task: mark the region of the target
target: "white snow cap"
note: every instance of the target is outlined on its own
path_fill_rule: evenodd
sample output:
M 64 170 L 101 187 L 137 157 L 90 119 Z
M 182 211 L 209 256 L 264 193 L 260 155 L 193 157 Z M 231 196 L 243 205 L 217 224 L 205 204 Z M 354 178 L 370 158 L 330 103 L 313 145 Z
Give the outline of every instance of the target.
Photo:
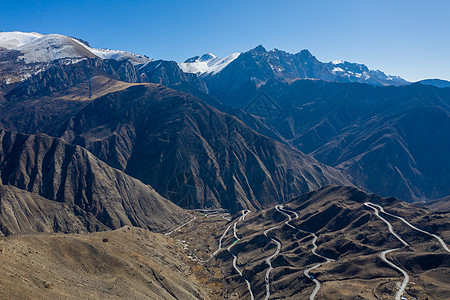
M 241 53 L 233 53 L 227 57 L 223 58 L 218 57 L 211 53 L 207 53 L 196 59 L 189 62 L 182 63 L 178 63 L 179 67 L 181 68 L 183 72 L 188 73 L 192 73 L 200 75 L 217 74 L 230 63 L 236 59 Z
M 19 47 L 29 43 L 34 40 L 39 38 L 43 36 L 42 34 L 31 32 L 33 33 L 28 33 L 15 31 L 13 32 L 0 32 L 0 47 L 4 48 L 8 50 L 16 49 Z
M 98 49 L 92 48 L 73 38 L 58 34 L 53 34 L 45 35 L 37 33 L 13 32 L 0 32 L 0 49 L 15 50 L 22 52 L 22 56 L 19 56 L 19 59 L 23 59 L 27 63 L 46 63 L 56 59 L 67 58 L 99 57 L 105 59 L 114 59 L 118 60 L 125 59 L 130 60 L 132 63 L 139 64 L 148 62 L 150 59 L 143 56 L 125 51 L 104 49 Z
M 339 64 L 343 64 L 345 62 L 342 60 L 335 60 L 331 62 L 331 63 L 335 65 Z

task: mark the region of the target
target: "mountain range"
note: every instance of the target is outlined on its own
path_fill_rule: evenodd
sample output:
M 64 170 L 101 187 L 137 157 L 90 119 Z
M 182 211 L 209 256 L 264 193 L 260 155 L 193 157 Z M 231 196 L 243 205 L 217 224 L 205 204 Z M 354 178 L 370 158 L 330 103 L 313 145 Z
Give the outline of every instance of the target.
M 307 298 L 384 299 L 407 297 L 445 299 L 447 294 L 449 224 L 448 205 L 450 190 L 450 88 L 445 80 L 431 79 L 413 83 L 357 63 L 343 61 L 321 62 L 306 49 L 294 54 L 275 49 L 268 51 L 262 46 L 220 58 L 209 52 L 180 62 L 153 59 L 126 51 L 93 48 L 82 39 L 56 34 L 0 32 L 0 235 L 0 261 L 9 266 L 5 274 L 21 274 L 26 289 L 17 289 L 7 277 L 1 284 L 18 298 L 33 295 L 64 299 L 68 290 L 80 295 L 117 298 L 129 297 L 213 299 Z M 34 258 L 45 269 L 54 269 L 51 274 L 34 269 Z M 31 273 L 24 272 L 26 264 L 33 265 Z M 83 287 L 70 284 L 83 281 Z M 403 285 L 397 283 L 402 275 Z

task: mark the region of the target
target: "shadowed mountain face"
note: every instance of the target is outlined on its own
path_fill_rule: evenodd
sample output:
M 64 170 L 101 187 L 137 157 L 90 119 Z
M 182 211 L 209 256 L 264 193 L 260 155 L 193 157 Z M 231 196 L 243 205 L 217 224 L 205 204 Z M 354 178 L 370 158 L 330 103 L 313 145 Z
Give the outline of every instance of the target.
M 243 106 L 259 120 L 265 122 L 269 128 L 273 128 L 283 141 L 294 146 L 304 152 L 312 155 L 321 162 L 333 166 L 350 174 L 356 181 L 360 187 L 384 196 L 393 196 L 408 201 L 436 199 L 450 194 L 450 187 L 447 183 L 450 179 L 450 161 L 446 155 L 450 150 L 450 90 L 416 84 L 402 87 L 377 87 L 360 84 L 345 84 L 306 80 L 297 80 L 288 84 L 272 81 L 264 85 L 258 90 L 251 92 Z M 268 97 L 268 106 L 261 102 L 262 110 L 258 111 L 248 106 L 252 99 L 259 99 L 263 91 Z M 274 109 L 276 113 L 271 115 L 269 109 Z
M 298 151 L 258 134 L 247 127 L 239 120 L 210 107 L 192 96 L 156 85 L 133 87 L 98 98 L 52 133 L 68 141 L 85 147 L 108 164 L 155 187 L 157 191 L 182 207 L 221 207 L 237 210 L 243 208 L 259 209 L 330 183 L 350 184 L 341 173 L 320 163 Z
M 9 196 L 2 195 L 2 205 L 10 206 L 14 197 L 19 198 L 18 210 L 14 215 L 17 219 L 11 220 L 10 211 L 5 208 L 3 219 L 10 219 L 2 224 L 4 234 L 30 229 L 39 230 L 39 225 L 27 225 L 33 217 L 38 217 L 43 214 L 42 222 L 47 223 L 45 232 L 53 228 L 57 231 L 74 232 L 85 230 L 89 231 L 119 228 L 124 225 L 132 225 L 159 231 L 166 230 L 188 218 L 184 211 L 159 195 L 150 187 L 100 161 L 83 148 L 67 144 L 62 140 L 42 135 L 27 135 L 1 130 L 0 135 L 0 172 L 1 184 L 13 186 L 29 193 L 19 193 L 15 195 L 14 190 L 9 190 Z M 64 224 L 58 225 L 64 215 L 68 216 Z M 57 217 L 55 210 L 59 210 L 63 213 Z M 55 201 L 65 205 L 51 204 Z M 55 220 L 49 219 L 55 213 Z M 71 224 L 70 220 L 79 219 Z M 11 228 L 7 224 L 15 224 Z
M 217 74 L 200 78 L 184 72 L 174 62 L 154 61 L 136 67 L 125 61 L 86 59 L 78 64 L 65 65 L 56 61 L 50 71 L 39 73 L 6 93 L 0 123 L 5 128 L 30 133 L 42 132 L 62 136 L 53 129 L 78 113 L 95 98 L 105 94 L 102 83 L 95 80 L 100 77 L 130 81 L 154 81 L 194 95 L 219 109 L 239 117 L 246 125 L 263 134 L 312 155 L 321 162 L 344 171 L 354 177 L 360 187 L 385 196 L 394 196 L 407 201 L 434 199 L 446 196 L 450 193 L 448 185 L 450 164 L 445 154 L 450 147 L 448 135 L 449 89 L 437 89 L 417 84 L 403 87 L 378 87 L 356 84 L 329 83 L 315 80 L 295 80 L 296 76 L 317 72 L 324 65 L 307 63 L 308 69 L 297 68 L 277 75 L 282 76 L 273 80 L 273 72 L 266 73 L 261 65 L 293 59 L 293 55 L 280 51 L 270 52 L 257 48 L 239 56 Z M 126 166 L 131 149 L 126 137 L 116 154 L 98 154 L 107 150 L 91 150 L 113 166 L 137 175 L 146 182 L 156 183 Z M 269 117 L 259 103 L 253 103 L 261 91 L 265 91 L 274 114 Z M 261 83 L 248 85 L 239 79 L 241 75 L 261 77 Z M 294 56 L 300 61 L 311 61 L 314 57 L 304 51 Z M 223 88 L 224 94 L 213 92 L 220 90 L 212 87 L 223 82 L 236 85 Z M 212 192 L 215 196 L 210 200 L 217 205 L 215 198 L 224 192 L 222 188 Z M 240 67 L 246 70 L 238 76 L 229 70 Z M 238 105 L 241 110 L 227 107 L 227 105 Z M 121 120 L 120 111 L 115 116 L 116 121 Z M 204 195 L 202 201 L 207 202 L 210 195 Z M 287 64 L 284 69 L 294 68 L 292 64 Z M 180 175 L 187 182 L 190 176 Z M 158 190 L 165 193 L 166 189 L 162 189 L 156 184 Z M 118 125 L 109 120 L 110 127 Z M 79 93 L 93 97 L 79 97 Z M 68 140 L 72 142 L 75 136 L 69 136 Z M 215 95 L 224 105 L 210 95 Z M 94 126 L 103 126 L 99 122 Z
M 412 201 L 438 198 L 450 194 L 450 161 L 446 155 L 450 150 L 450 94 L 448 90 L 418 85 L 399 87 L 371 87 L 367 85 L 298 81 L 282 87 L 268 86 L 267 91 L 276 96 L 274 101 L 280 105 L 284 115 L 273 121 L 281 135 L 292 142 L 298 149 L 311 154 L 320 161 L 348 172 L 362 187 L 381 195 L 398 197 L 403 200 Z
M 185 207 L 221 206 L 235 210 L 245 207 L 258 209 L 330 183 L 352 184 L 349 180 L 337 171 L 321 164 L 300 152 L 254 132 L 237 119 L 210 107 L 194 97 L 157 85 L 126 83 L 114 80 L 116 72 L 103 70 L 103 61 L 85 61 L 80 65 L 60 65 L 55 72 L 46 71 L 9 90 L 2 108 L 1 124 L 5 128 L 30 133 L 46 133 L 85 147 L 105 162 L 155 187 L 158 191 L 176 203 Z M 254 119 L 244 112 L 234 111 L 255 128 L 280 140 L 279 135 L 275 134 L 263 123 Z M 152 62 L 142 67 L 141 71 L 150 76 Z M 196 89 L 200 96 L 212 103 L 214 99 Z M 174 83 L 174 87 L 182 89 L 187 86 Z M 170 63 L 161 67 L 169 72 Z
M 26 80 L 13 86 L 14 88 L 4 96 L 10 101 L 19 99 L 36 98 L 58 91 L 64 90 L 71 87 L 88 80 L 96 76 L 106 76 L 118 80 L 129 82 L 138 82 L 138 75 L 133 65 L 127 61 L 105 60 L 94 58 L 90 59 L 86 58 L 76 63 L 67 64 L 64 60 L 53 61 L 47 69 L 32 76 Z

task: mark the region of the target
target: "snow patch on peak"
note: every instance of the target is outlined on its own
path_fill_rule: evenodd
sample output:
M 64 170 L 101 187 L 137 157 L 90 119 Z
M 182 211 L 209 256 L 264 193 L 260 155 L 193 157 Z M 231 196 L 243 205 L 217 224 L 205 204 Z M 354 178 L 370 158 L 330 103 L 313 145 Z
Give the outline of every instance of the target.
M 104 49 L 88 48 L 89 50 L 97 56 L 103 59 L 125 60 L 129 60 L 131 63 L 136 64 L 145 64 L 153 60 L 147 57 L 137 54 L 125 51 L 118 50 Z
M 99 57 L 105 59 L 128 60 L 135 64 L 141 64 L 152 60 L 146 57 L 125 51 L 104 49 L 95 49 L 85 44 L 74 38 L 58 34 L 53 34 L 45 35 L 37 33 L 13 32 L 0 32 L 0 49 L 13 50 L 21 51 L 22 55 L 18 57 L 26 63 L 46 63 L 63 58 L 74 58 Z
M 241 53 L 233 53 L 227 57 L 223 58 L 218 57 L 211 53 L 207 53 L 200 57 L 196 57 L 189 59 L 183 63 L 178 63 L 179 67 L 181 68 L 183 72 L 188 73 L 192 73 L 200 75 L 217 74 L 230 63 L 236 59 Z
M 65 58 L 96 57 L 93 53 L 87 49 L 87 46 L 82 46 L 83 44 L 69 37 L 58 34 L 48 34 L 33 40 L 26 44 L 20 46 L 15 49 L 24 54 L 18 58 L 23 60 L 27 63 L 46 63 L 55 60 Z
M 331 62 L 333 65 L 343 64 L 345 62 L 342 60 L 335 60 Z
M 43 36 L 43 35 L 38 33 L 32 32 L 30 33 L 14 31 L 15 32 L 0 32 L 0 48 L 4 48 L 8 50 L 12 50 L 29 43 Z

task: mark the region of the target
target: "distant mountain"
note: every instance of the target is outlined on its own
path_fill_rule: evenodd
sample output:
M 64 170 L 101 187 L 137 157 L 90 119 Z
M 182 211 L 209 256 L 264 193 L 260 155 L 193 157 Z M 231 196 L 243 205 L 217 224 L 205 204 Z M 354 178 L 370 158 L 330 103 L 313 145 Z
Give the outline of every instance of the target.
M 211 53 L 208 53 L 201 56 L 201 57 L 197 56 L 189 59 L 184 62 L 178 64 L 182 70 L 186 73 L 193 73 L 198 75 L 203 76 L 211 74 L 217 74 L 240 55 L 240 53 L 234 53 L 224 58 L 220 58 Z
M 438 79 L 427 79 L 416 82 L 425 85 L 429 85 L 441 88 L 446 88 L 450 87 L 450 81 Z
M 245 76 L 241 75 L 235 78 L 240 78 L 235 84 L 245 84 L 248 79 L 258 85 L 271 79 L 288 81 L 294 79 L 318 79 L 341 82 L 358 82 L 376 85 L 401 85 L 409 83 L 397 76 L 389 76 L 380 71 L 369 70 L 365 65 L 339 61 L 324 63 L 320 62 L 307 50 L 303 50 L 295 55 L 276 49 L 267 52 L 261 45 L 253 49 L 243 53 L 233 53 L 224 58 L 220 58 L 211 53 L 193 57 L 178 65 L 182 72 L 193 74 L 202 78 L 215 76 L 223 72 L 228 73 L 238 72 L 251 73 L 256 76 Z M 68 64 L 87 58 L 95 58 L 119 60 L 126 60 L 139 67 L 153 61 L 145 56 L 125 51 L 93 48 L 86 42 L 78 38 L 70 37 L 58 34 L 45 35 L 37 33 L 13 32 L 1 32 L 0 37 L 0 61 L 4 61 L 0 68 L 3 73 L 0 80 L 9 84 L 23 80 L 46 69 L 48 64 L 56 60 L 62 60 Z M 258 74 L 251 66 L 255 62 L 264 74 Z M 240 70 L 236 65 L 241 65 L 244 69 Z M 224 75 L 219 78 L 226 78 L 231 75 Z M 161 66 L 152 65 L 156 68 Z M 11 69 L 16 69 L 13 73 Z
M 408 84 L 409 82 L 405 80 L 398 76 L 394 76 L 388 75 L 379 70 L 371 70 L 366 66 L 362 64 L 348 62 L 346 61 L 338 60 L 326 64 L 328 68 L 332 73 L 337 75 L 343 78 L 347 78 L 349 82 L 354 82 L 365 83 L 373 85 L 395 85 L 395 86 Z M 341 82 L 340 79 L 336 81 Z M 342 82 L 346 82 L 344 79 Z
M 352 184 L 348 179 L 337 171 L 321 164 L 300 152 L 256 133 L 236 119 L 209 106 L 192 96 L 157 85 L 126 83 L 113 79 L 122 77 L 116 72 L 132 65 L 125 61 L 98 60 L 94 58 L 71 64 L 57 64 L 15 86 L 5 95 L 6 101 L 0 108 L 0 126 L 29 133 L 42 132 L 65 139 L 69 142 L 85 147 L 110 165 L 155 187 L 157 191 L 181 206 L 193 208 L 208 207 L 223 207 L 235 210 L 246 208 L 258 209 L 330 183 Z M 204 98 L 211 97 L 196 88 L 198 78 L 179 71 L 177 64 L 157 60 L 123 73 L 130 75 L 134 69 L 139 72 L 138 78 L 144 77 L 180 88 L 190 86 L 189 92 L 197 91 Z M 270 133 L 268 129 L 244 113 L 242 114 L 254 127 Z M 190 198 L 181 197 L 187 187 Z M 117 70 L 115 64 L 120 66 Z
M 266 118 L 287 141 L 302 151 L 310 154 L 320 161 L 349 173 L 357 182 L 359 186 L 383 196 L 392 196 L 408 201 L 430 200 L 450 195 L 450 161 L 446 153 L 450 151 L 450 96 L 449 90 L 416 84 L 398 87 L 378 87 L 354 83 L 345 84 L 317 81 L 298 80 L 289 84 L 274 83 L 265 85 L 261 90 L 270 95 L 272 101 L 278 106 L 281 113 L 271 118 Z
M 223 70 L 225 73 L 234 72 L 245 72 L 246 76 L 237 78 L 254 80 L 256 84 L 260 84 L 269 80 L 274 79 L 288 81 L 295 79 L 319 79 L 328 81 L 345 82 L 355 82 L 366 83 L 374 85 L 401 85 L 408 84 L 409 82 L 397 76 L 390 76 L 378 70 L 371 70 L 365 65 L 338 60 L 327 63 L 320 62 L 307 50 L 303 50 L 296 54 L 292 54 L 276 49 L 268 51 L 261 45 L 253 49 L 243 53 L 234 53 L 224 58 L 220 58 L 211 53 L 204 54 L 202 57 L 197 56 L 189 59 L 179 65 L 184 72 L 197 74 L 201 77 L 213 77 Z M 256 63 L 258 71 L 256 71 L 255 65 Z
M 4 130 L 0 130 L 0 174 L 1 184 L 15 187 L 18 189 L 3 188 L 0 200 L 0 227 L 4 235 L 21 232 L 25 230 L 42 231 L 60 231 L 67 232 L 94 231 L 119 228 L 125 225 L 137 226 L 157 231 L 165 231 L 188 219 L 188 215 L 181 209 L 162 197 L 151 187 L 107 165 L 83 148 L 67 144 L 65 141 L 44 135 L 27 135 Z
M 105 49 L 98 49 L 90 47 L 88 43 L 79 39 L 58 34 L 53 34 L 45 35 L 36 33 L 14 32 L 0 32 L 0 47 L 6 50 L 15 50 L 19 52 L 18 60 L 23 60 L 27 63 L 35 63 L 50 62 L 57 59 L 66 58 L 83 58 L 87 57 L 91 58 L 96 56 L 104 59 L 129 60 L 135 63 L 145 63 L 151 60 L 147 57 L 129 52 L 125 51 Z
M 57 34 L 52 34 L 46 35 L 35 33 L 13 32 L 0 32 L 0 67 L 0 82 L 8 84 L 24 81 L 31 76 L 48 69 L 54 61 L 61 61 L 58 63 L 70 64 L 79 62 L 80 60 L 96 58 L 103 59 L 112 59 L 118 61 L 128 61 L 133 64 L 143 64 L 152 60 L 144 56 L 125 51 L 104 49 L 96 49 L 88 46 L 88 43 L 83 42 L 79 39 Z
M 293 196 L 330 183 L 351 184 L 349 180 L 339 172 L 320 163 L 298 151 L 255 132 L 236 119 L 209 106 L 192 96 L 157 85 L 140 85 L 103 96 L 90 103 L 63 125 L 50 132 L 52 135 L 59 136 L 70 142 L 86 147 L 98 157 L 112 166 L 155 187 L 157 191 L 179 205 L 190 208 L 221 207 L 235 211 L 244 208 L 258 209 L 281 202 Z
M 338 82 L 353 82 L 366 83 L 372 85 L 404 85 L 410 83 L 396 76 L 389 76 L 380 71 L 369 70 L 365 65 L 339 61 L 327 63 L 319 62 L 307 49 L 295 54 L 288 53 L 277 49 L 267 51 L 262 45 L 236 56 L 232 56 L 223 60 L 218 71 L 207 67 L 208 62 L 214 62 L 218 59 L 210 54 L 190 59 L 185 63 L 178 63 L 183 71 L 197 74 L 206 82 L 208 93 L 228 105 L 241 106 L 240 104 L 250 101 L 258 88 L 272 81 L 288 83 L 298 79 L 319 80 Z

